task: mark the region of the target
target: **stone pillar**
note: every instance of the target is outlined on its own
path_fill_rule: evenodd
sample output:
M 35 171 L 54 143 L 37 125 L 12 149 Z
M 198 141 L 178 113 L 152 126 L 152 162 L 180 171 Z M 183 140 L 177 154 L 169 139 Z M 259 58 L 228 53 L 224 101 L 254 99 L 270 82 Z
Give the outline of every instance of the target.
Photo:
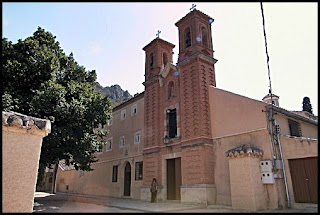
M 12 112 L 2 112 L 2 128 L 3 132 L 2 143 L 3 156 L 2 160 L 3 176 L 2 183 L 3 187 L 2 196 L 3 212 L 23 212 L 32 213 L 33 211 L 34 195 L 36 187 L 37 175 L 38 171 L 41 147 L 43 138 L 49 134 L 51 130 L 51 125 L 50 121 L 27 116 Z
M 230 184 L 231 190 L 232 209 L 235 210 L 258 211 L 267 209 L 267 195 L 262 184 L 261 180 L 259 163 L 263 153 L 261 150 L 249 144 L 246 144 L 239 147 L 230 150 L 226 153 L 229 158 Z

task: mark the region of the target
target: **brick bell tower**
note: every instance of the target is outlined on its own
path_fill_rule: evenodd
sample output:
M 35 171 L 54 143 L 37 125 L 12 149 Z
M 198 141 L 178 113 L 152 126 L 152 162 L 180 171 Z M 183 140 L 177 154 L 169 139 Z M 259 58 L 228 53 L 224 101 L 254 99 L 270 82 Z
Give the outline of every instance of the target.
M 176 23 L 179 33 L 179 56 L 177 65 L 173 65 L 172 57 L 174 45 L 157 37 L 143 48 L 146 54 L 145 75 L 145 92 L 144 96 L 145 114 L 144 122 L 145 132 L 143 155 L 143 185 L 141 189 L 141 199 L 147 201 L 150 197 L 150 185 L 153 178 L 157 179 L 159 187 L 157 199 L 162 200 L 180 200 L 185 203 L 194 202 L 209 204 L 214 204 L 215 194 L 213 153 L 208 90 L 209 85 L 215 86 L 215 80 L 214 65 L 217 60 L 213 58 L 211 27 L 213 19 L 197 10 L 193 10 Z
M 179 34 L 179 55 L 177 65 L 180 75 L 180 92 L 181 136 L 181 165 L 182 169 L 181 202 L 194 202 L 196 198 L 199 202 L 207 204 L 215 204 L 214 167 L 213 143 L 212 138 L 209 103 L 208 86 L 211 85 L 216 86 L 214 65 L 217 61 L 213 56 L 214 51 L 212 44 L 211 26 L 213 19 L 200 11 L 195 9 L 182 18 L 175 24 L 178 28 Z
M 145 82 L 143 83 L 145 87 L 144 99 L 145 114 L 144 121 L 145 133 L 143 155 L 144 164 L 143 171 L 143 185 L 141 188 L 141 199 L 146 200 L 150 199 L 150 184 L 153 178 L 156 178 L 160 189 L 163 188 L 161 174 L 162 170 L 161 159 L 161 155 L 160 151 L 163 146 L 163 97 L 162 99 L 163 91 L 163 78 L 162 74 L 165 68 L 172 64 L 172 57 L 174 45 L 166 41 L 159 38 L 156 38 L 143 48 L 145 52 Z

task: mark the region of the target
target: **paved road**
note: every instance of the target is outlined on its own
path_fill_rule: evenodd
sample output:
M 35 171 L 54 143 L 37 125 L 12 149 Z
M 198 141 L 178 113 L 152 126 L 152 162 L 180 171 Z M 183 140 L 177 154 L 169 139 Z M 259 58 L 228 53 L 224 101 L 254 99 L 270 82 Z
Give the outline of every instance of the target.
M 71 201 L 39 201 L 35 203 L 34 208 L 34 213 L 42 213 L 53 212 L 57 213 L 70 212 L 79 212 L 83 213 L 90 212 L 95 212 L 100 213 L 98 212 L 127 213 L 134 213 L 139 212 L 133 210 L 123 209 L 101 205 L 87 203 Z
M 65 212 L 103 212 L 126 213 L 149 212 L 163 212 L 186 213 L 244 213 L 247 211 L 235 211 L 229 206 L 215 205 L 205 206 L 187 205 L 172 201 L 153 203 L 137 200 L 119 198 L 101 197 L 85 195 L 60 193 L 55 194 L 51 194 L 43 192 L 36 192 L 35 194 L 34 213 L 39 213 L 54 212 L 58 213 Z M 255 213 L 317 213 L 318 210 L 317 206 L 306 210 L 290 209 L 275 211 L 258 211 Z

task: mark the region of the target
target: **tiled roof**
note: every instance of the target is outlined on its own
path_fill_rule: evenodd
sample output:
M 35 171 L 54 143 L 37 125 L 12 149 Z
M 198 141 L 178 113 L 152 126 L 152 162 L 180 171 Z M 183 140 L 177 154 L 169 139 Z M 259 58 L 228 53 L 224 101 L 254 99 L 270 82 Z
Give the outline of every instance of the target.
M 67 166 L 64 161 L 59 161 L 59 167 L 64 171 L 73 170 L 76 168 L 72 165 Z
M 278 98 L 280 97 L 276 95 L 275 94 L 269 94 L 271 93 L 267 94 L 268 95 L 264 96 L 262 100 L 263 100 L 268 97 L 271 97 L 271 96 L 272 95 L 272 97 L 273 97 Z
M 44 130 L 50 133 L 51 131 L 51 123 L 49 120 L 43 119 L 38 118 L 29 116 L 14 112 L 8 112 L 2 111 L 2 124 L 6 126 L 17 126 L 28 129 L 35 128 L 42 130 Z
M 171 46 L 173 49 L 175 46 L 175 45 L 171 43 L 160 38 L 156 38 L 153 40 L 148 44 L 144 47 L 143 48 L 144 52 L 146 48 L 150 45 L 156 41 L 164 43 L 167 45 Z
M 226 152 L 226 156 L 229 157 L 238 157 L 242 155 L 250 156 L 255 157 L 262 157 L 263 155 L 263 151 L 260 149 L 248 143 L 243 145 L 242 145 L 238 147 L 231 149 Z
M 188 16 L 193 13 L 198 13 L 202 15 L 203 16 L 205 16 L 209 19 L 207 20 L 211 19 L 213 21 L 215 20 L 206 14 L 200 11 L 200 10 L 195 9 L 191 11 L 183 17 L 178 21 L 174 24 L 177 26 L 178 26 L 178 24 Z

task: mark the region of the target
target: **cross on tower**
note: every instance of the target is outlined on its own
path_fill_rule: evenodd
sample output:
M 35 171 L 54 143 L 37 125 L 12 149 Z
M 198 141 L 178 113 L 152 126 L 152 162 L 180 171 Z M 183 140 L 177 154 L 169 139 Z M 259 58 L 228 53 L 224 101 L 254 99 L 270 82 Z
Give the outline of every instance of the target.
M 156 35 L 157 37 L 158 39 L 159 37 L 159 36 L 161 32 L 161 31 L 158 30 Z
M 190 8 L 190 10 L 194 10 L 196 6 L 195 4 L 192 4 L 192 8 Z

